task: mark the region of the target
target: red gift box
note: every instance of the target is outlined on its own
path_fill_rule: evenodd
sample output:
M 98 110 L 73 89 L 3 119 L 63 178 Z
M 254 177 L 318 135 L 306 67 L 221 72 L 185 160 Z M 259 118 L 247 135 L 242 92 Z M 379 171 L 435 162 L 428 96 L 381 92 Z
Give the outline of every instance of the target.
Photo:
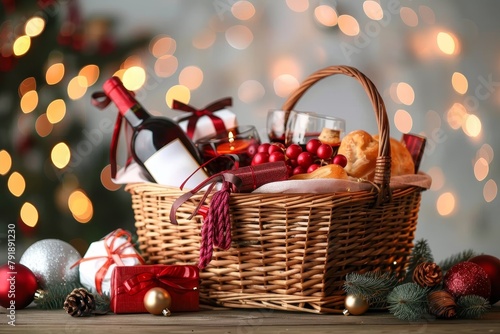
M 111 310 L 115 313 L 148 313 L 144 305 L 143 299 L 146 293 L 153 287 L 161 287 L 168 291 L 171 297 L 171 307 L 168 309 L 173 312 L 195 311 L 199 311 L 199 270 L 196 266 L 188 265 L 139 265 L 135 266 L 117 266 L 113 272 L 111 280 L 111 299 L 110 304 Z

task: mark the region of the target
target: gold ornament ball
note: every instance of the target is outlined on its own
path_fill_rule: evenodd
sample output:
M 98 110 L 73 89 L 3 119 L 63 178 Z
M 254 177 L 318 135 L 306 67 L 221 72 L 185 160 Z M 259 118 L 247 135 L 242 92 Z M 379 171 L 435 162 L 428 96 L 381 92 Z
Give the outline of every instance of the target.
M 156 315 L 160 315 L 169 316 L 170 314 L 169 308 L 171 307 L 171 297 L 169 293 L 164 289 L 159 287 L 156 287 L 149 290 L 145 295 L 143 301 L 144 301 L 144 305 L 147 311 L 152 314 Z
M 350 294 L 346 296 L 345 301 L 345 306 L 344 315 L 360 315 L 364 313 L 368 310 L 369 306 L 368 302 L 362 296 L 358 296 Z

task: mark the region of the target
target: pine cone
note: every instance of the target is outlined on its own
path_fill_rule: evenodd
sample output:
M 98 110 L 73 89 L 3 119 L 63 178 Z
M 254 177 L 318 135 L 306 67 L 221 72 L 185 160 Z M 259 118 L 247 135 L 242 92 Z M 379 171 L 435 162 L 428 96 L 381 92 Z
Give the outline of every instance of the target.
M 94 311 L 96 306 L 95 301 L 95 297 L 84 288 L 76 288 L 67 296 L 64 302 L 64 308 L 68 314 L 74 317 L 88 316 Z
M 436 263 L 430 262 L 425 262 L 418 264 L 413 273 L 413 281 L 422 287 L 433 287 L 441 283 L 442 279 L 442 272 L 440 267 Z
M 457 306 L 454 299 L 452 295 L 447 292 L 443 290 L 440 290 L 429 293 L 428 297 L 429 312 L 439 318 L 450 318 L 455 317 L 456 313 L 456 308 Z

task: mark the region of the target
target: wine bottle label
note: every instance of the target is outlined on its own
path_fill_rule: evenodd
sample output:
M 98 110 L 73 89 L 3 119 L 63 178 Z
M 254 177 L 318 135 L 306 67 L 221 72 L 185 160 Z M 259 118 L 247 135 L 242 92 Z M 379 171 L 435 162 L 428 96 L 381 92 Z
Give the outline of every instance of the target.
M 144 164 L 148 171 L 158 184 L 178 187 L 200 166 L 192 156 L 179 139 L 176 139 L 163 147 L 146 160 Z M 190 189 L 194 188 L 208 177 L 203 169 L 199 169 L 194 175 L 189 178 L 185 185 L 186 188 Z

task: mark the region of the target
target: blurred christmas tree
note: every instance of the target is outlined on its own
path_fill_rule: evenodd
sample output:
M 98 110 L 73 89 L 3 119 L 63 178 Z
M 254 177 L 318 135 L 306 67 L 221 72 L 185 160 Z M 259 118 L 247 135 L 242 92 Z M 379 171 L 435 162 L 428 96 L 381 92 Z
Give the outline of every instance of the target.
M 113 21 L 109 18 L 95 18 L 83 20 L 80 14 L 77 1 L 37 0 L 2 0 L 0 4 L 0 226 L 16 224 L 18 248 L 22 248 L 21 243 L 29 244 L 42 238 L 56 238 L 72 242 L 77 249 L 84 252 L 89 242 L 96 240 L 118 227 L 133 229 L 133 216 L 130 208 L 130 199 L 124 191 L 111 192 L 118 187 L 110 183 L 108 163 L 109 141 L 114 123 L 110 118 L 97 121 L 90 115 L 97 112 L 91 105 L 88 89 L 102 77 L 110 76 L 117 72 L 126 58 L 144 47 L 150 41 L 148 36 L 132 38 L 120 43 L 112 37 Z M 7 230 L 0 231 L 0 245 L 5 243 Z

